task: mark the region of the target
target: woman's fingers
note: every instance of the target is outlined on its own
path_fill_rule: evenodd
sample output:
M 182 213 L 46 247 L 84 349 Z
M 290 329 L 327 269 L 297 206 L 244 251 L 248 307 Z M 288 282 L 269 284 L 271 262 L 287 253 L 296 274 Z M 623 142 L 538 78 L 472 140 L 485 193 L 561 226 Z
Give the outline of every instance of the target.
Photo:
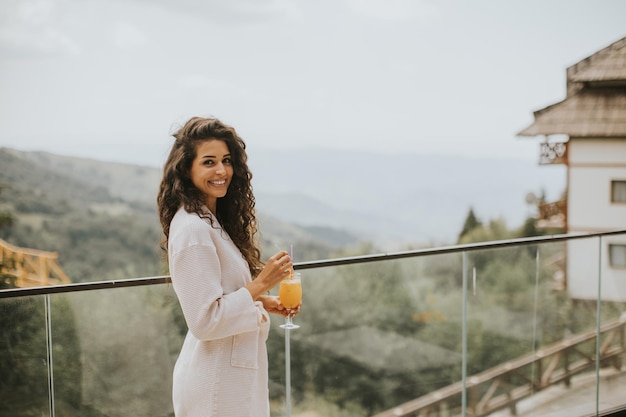
M 273 314 L 282 315 L 280 316 L 286 317 L 290 314 L 294 315 L 294 310 L 290 310 L 285 308 L 280 302 L 278 296 L 268 296 L 264 301 L 264 306 L 267 311 Z M 298 311 L 299 313 L 299 308 Z
M 293 266 L 291 259 L 289 255 L 286 251 L 281 251 L 274 255 L 272 260 L 272 264 L 274 268 L 281 272 L 281 279 L 285 273 L 290 272 Z
M 290 255 L 285 251 L 280 251 L 269 258 L 263 270 L 259 275 L 265 287 L 269 290 L 277 285 L 291 274 L 293 270 L 293 265 Z

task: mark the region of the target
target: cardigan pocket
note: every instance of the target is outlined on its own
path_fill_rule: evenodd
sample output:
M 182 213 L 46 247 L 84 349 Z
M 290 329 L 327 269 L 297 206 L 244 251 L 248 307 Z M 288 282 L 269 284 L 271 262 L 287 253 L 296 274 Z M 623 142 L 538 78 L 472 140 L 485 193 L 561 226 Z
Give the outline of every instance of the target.
M 254 369 L 258 369 L 258 356 L 259 334 L 259 329 L 257 328 L 256 330 L 248 332 L 237 334 L 233 336 L 233 341 L 231 357 L 231 365 L 235 367 Z

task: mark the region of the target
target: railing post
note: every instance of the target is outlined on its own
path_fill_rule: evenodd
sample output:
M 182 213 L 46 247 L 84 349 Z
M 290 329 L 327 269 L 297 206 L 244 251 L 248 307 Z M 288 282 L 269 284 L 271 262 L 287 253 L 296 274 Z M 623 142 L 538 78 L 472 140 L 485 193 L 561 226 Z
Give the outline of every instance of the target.
M 620 350 L 620 354 L 616 356 L 615 367 L 618 371 L 621 370 L 622 365 L 625 357 L 626 357 L 626 323 L 625 325 L 620 326 L 619 330 Z
M 50 413 L 50 417 L 55 417 L 55 401 L 54 382 L 53 363 L 52 340 L 52 326 L 51 313 L 50 294 L 45 294 L 45 308 L 46 322 L 45 326 L 46 330 L 47 363 L 48 373 L 49 406 Z
M 602 289 L 602 280 L 603 250 L 602 252 L 603 241 L 602 236 L 599 236 L 598 241 L 598 265 L 597 308 L 596 315 L 597 313 L 596 347 L 596 392 L 595 411 L 597 416 L 599 412 L 600 384 L 600 373 L 601 363 L 600 365 L 601 353 L 600 351 L 601 347 L 600 341 L 601 331 L 601 311 Z
M 533 387 L 532 388 L 533 392 L 536 390 L 540 390 L 541 388 L 543 372 L 543 360 L 542 358 L 538 358 L 535 362 L 537 369 L 536 373 L 533 379 L 532 380 Z
M 462 403 L 461 407 L 462 417 L 467 417 L 467 354 L 468 332 L 467 325 L 468 319 L 467 319 L 468 285 L 468 270 L 467 272 L 468 255 L 467 251 L 463 251 L 462 256 L 462 283 L 463 287 L 462 292 L 463 297 L 462 308 L 462 378 L 463 388 L 461 393 L 462 397 L 461 401 Z
M 504 380 L 506 388 L 506 395 L 508 399 L 510 403 L 509 409 L 512 416 L 517 416 L 517 402 L 513 400 L 512 390 L 514 389 L 514 385 L 512 379 L 512 374 L 508 372 L 504 378 Z M 531 379 L 531 384 L 533 383 Z
M 442 401 L 439 405 L 438 414 L 439 417 L 450 417 L 450 412 L 448 404 L 446 401 Z
M 48 270 L 47 266 L 48 262 L 48 259 L 44 257 L 40 256 L 39 259 L 39 264 L 37 274 L 40 279 L 42 284 L 45 285 L 49 285 L 51 284 Z
M 466 412 L 463 415 L 464 417 L 469 416 L 475 416 L 479 415 L 478 410 L 479 399 L 480 395 L 479 390 L 479 385 L 475 385 L 467 389 L 468 392 Z
M 567 388 L 570 388 L 571 384 L 571 379 L 569 370 L 570 358 L 570 348 L 567 348 L 564 352 L 563 359 L 564 362 L 563 366 L 566 377 L 564 381 Z

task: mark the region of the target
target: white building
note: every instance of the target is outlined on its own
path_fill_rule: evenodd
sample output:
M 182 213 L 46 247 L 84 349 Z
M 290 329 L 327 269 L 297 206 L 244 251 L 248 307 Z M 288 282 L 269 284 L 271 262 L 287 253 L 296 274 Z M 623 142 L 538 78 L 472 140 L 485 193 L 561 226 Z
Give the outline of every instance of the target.
M 560 221 L 567 233 L 626 230 L 626 37 L 567 68 L 567 91 L 565 100 L 534 112 L 534 123 L 520 132 L 518 136 L 542 136 L 540 164 L 558 163 L 567 165 L 567 187 L 564 201 L 545 206 L 546 210 L 540 210 L 540 221 L 547 223 Z M 568 243 L 566 270 L 566 286 L 571 297 L 579 299 L 596 299 L 598 294 L 598 277 L 601 273 L 601 295 L 603 300 L 626 301 L 626 234 L 603 238 L 600 246 L 597 239 L 574 240 Z

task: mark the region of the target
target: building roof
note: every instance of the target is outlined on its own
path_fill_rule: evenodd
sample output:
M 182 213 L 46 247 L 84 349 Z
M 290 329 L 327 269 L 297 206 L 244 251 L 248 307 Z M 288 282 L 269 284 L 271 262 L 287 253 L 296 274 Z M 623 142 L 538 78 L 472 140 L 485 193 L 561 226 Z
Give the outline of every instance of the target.
M 560 102 L 534 112 L 534 123 L 517 134 L 521 136 L 527 136 L 565 134 L 571 137 L 595 137 L 599 138 L 614 137 L 626 137 L 626 87 L 617 87 L 613 88 L 603 87 L 604 88 L 584 89 Z
M 567 80 L 573 82 L 585 82 L 622 81 L 626 84 L 626 37 L 625 37 L 568 68 L 567 73 Z
M 599 138 L 616 137 L 626 138 L 626 36 L 590 56 L 567 68 L 567 94 L 565 100 L 534 112 L 534 123 L 519 132 L 517 136 L 529 136 L 563 134 L 573 137 L 595 137 Z

